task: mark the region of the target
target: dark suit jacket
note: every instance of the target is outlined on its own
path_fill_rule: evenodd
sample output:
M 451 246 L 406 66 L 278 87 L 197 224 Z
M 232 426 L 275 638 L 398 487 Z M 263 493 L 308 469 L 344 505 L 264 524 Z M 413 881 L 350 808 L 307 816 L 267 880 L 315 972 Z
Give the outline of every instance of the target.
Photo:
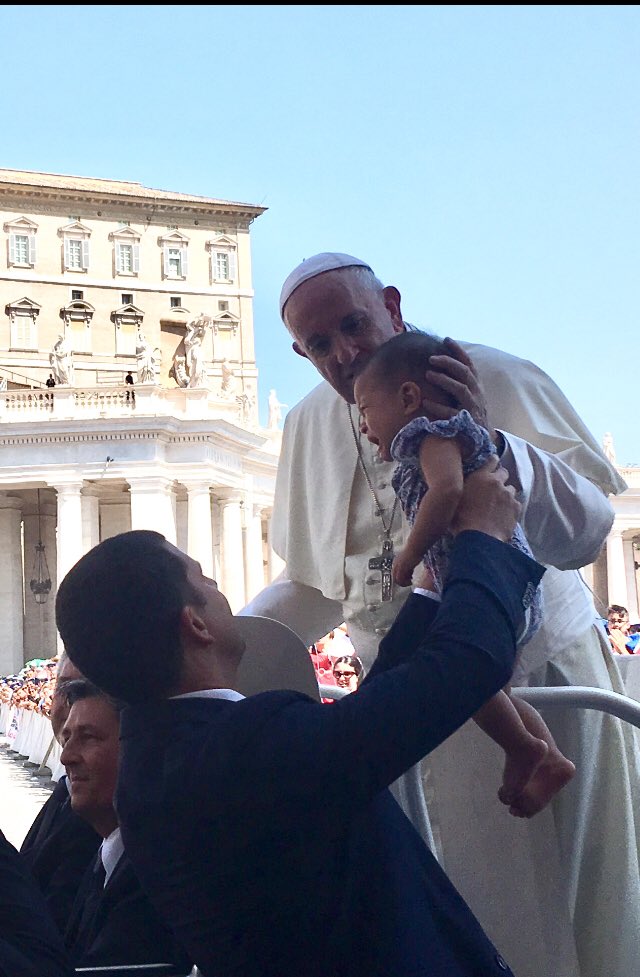
M 42 894 L 28 872 L 19 854 L 0 832 L 0 977 L 71 977 L 73 972 L 69 962 L 59 933 L 47 910 Z
M 510 679 L 515 656 L 515 637 L 528 596 L 544 570 L 511 546 L 469 531 L 457 537 L 441 605 L 417 594 L 410 596 L 380 648 L 379 657 L 359 690 L 327 707 L 295 692 L 265 692 L 238 702 L 203 698 L 180 699 L 127 708 L 123 715 L 117 808 L 125 845 L 142 883 L 206 977 L 485 977 L 511 972 L 386 787 L 450 735 Z
M 57 784 L 35 819 L 20 848 L 20 853 L 40 887 L 52 915 L 61 931 L 65 929 L 80 884 L 88 865 L 94 860 L 102 839 L 89 824 L 73 811 L 66 783 L 66 777 L 62 777 Z
M 189 956 L 179 945 L 167 926 L 161 920 L 142 890 L 127 855 L 123 854 L 104 888 L 100 888 L 99 899 L 93 899 L 95 873 L 93 862 L 88 868 L 82 881 L 65 933 L 65 943 L 75 966 L 85 967 L 132 964 L 173 963 L 184 974 L 190 973 L 193 965 Z M 89 913 L 84 912 L 88 901 L 90 905 Z

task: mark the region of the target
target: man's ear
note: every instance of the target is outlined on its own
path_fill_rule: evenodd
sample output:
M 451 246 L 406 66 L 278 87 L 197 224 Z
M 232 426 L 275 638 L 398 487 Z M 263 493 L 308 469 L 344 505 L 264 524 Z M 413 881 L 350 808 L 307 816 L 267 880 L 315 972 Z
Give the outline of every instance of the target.
M 206 624 L 198 612 L 198 608 L 188 604 L 183 607 L 180 613 L 180 629 L 181 637 L 189 641 L 204 644 L 208 643 L 213 639 Z
M 400 390 L 400 398 L 403 411 L 407 414 L 413 413 L 422 407 L 423 398 L 420 386 L 414 381 L 406 381 L 402 383 Z
M 295 340 L 292 345 L 292 349 L 300 356 L 305 357 L 303 358 L 308 358 L 307 354 L 303 350 Z
M 405 325 L 402 318 L 401 307 L 401 296 L 399 290 L 394 286 L 387 286 L 383 288 L 383 297 L 385 306 L 389 313 L 395 333 L 405 332 Z

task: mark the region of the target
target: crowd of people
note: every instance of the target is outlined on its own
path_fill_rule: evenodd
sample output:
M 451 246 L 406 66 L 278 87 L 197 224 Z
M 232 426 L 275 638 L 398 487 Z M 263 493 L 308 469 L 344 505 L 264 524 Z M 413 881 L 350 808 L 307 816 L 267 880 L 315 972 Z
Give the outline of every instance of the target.
M 17 709 L 33 711 L 49 718 L 55 680 L 55 673 L 57 662 L 57 657 L 46 659 L 39 659 L 28 662 L 18 673 L 8 676 L 0 677 L 0 704 L 6 704 Z
M 557 891 L 544 893 L 548 864 L 538 864 L 540 909 L 566 903 L 579 977 L 628 977 L 637 964 L 636 931 L 640 918 L 638 756 L 636 737 L 611 716 L 538 714 L 511 695 L 511 684 L 588 685 L 625 692 L 609 640 L 624 629 L 611 619 L 608 638 L 578 571 L 598 555 L 614 518 L 607 496 L 624 485 L 560 391 L 536 366 L 482 346 L 447 341 L 428 357 L 420 398 L 402 376 L 375 419 L 359 380 L 378 351 L 412 328 L 401 318 L 399 290 L 381 284 L 367 263 L 345 254 L 322 253 L 300 264 L 284 282 L 280 311 L 297 353 L 309 359 L 326 381 L 287 415 L 276 488 L 272 541 L 287 570 L 242 611 L 282 621 L 304 638 L 320 683 L 346 690 L 327 704 L 286 686 L 243 697 L 237 687 L 245 640 L 225 598 L 193 559 L 153 531 L 129 531 L 104 540 L 83 556 L 59 583 L 55 620 L 64 645 L 48 710 L 66 770 L 17 853 L 0 838 L 0 963 L 22 957 L 10 973 L 66 975 L 73 966 L 170 963 L 186 972 L 194 963 L 204 977 L 321 977 L 386 977 L 412 973 L 440 977 L 512 975 L 483 918 L 511 916 L 514 939 L 535 953 L 517 898 L 524 893 L 503 845 L 499 855 L 505 886 L 490 878 L 481 918 L 445 873 L 432 849 L 428 811 L 411 805 L 406 786 L 429 757 L 502 694 L 543 746 L 537 764 L 506 768 L 498 795 L 505 821 L 553 812 L 553 839 L 562 855 L 563 878 Z M 398 459 L 398 438 L 417 415 L 435 425 L 437 465 L 415 444 Z M 551 786 L 537 781 L 552 743 L 576 774 Z M 35 675 L 5 684 L 10 701 L 45 702 Z M 483 818 L 499 827 L 500 818 L 470 802 L 478 832 L 489 838 Z M 408 497 L 390 465 L 400 460 L 412 466 Z M 480 463 L 467 466 L 478 428 L 488 449 Z M 474 790 L 450 763 L 460 792 Z M 464 411 L 472 421 L 450 431 Z M 513 545 L 518 526 L 527 545 Z M 9 927 L 20 909 L 23 928 Z M 401 510 L 414 527 L 406 534 Z
M 622 605 L 612 603 L 608 608 L 606 626 L 612 650 L 616 653 L 621 655 L 640 654 L 640 623 L 631 624 L 628 609 Z
M 310 645 L 309 650 L 319 686 L 336 686 L 342 688 L 348 687 L 350 691 L 354 691 L 363 679 L 365 674 L 362 663 L 356 654 L 348 635 L 348 627 L 344 623 Z

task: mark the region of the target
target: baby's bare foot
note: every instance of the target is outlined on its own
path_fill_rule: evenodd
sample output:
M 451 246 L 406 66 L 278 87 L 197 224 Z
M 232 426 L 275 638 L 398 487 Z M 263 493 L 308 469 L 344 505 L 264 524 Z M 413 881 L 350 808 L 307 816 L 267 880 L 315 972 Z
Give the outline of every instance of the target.
M 558 751 L 550 751 L 547 757 L 521 792 L 513 801 L 510 806 L 509 811 L 514 817 L 530 818 L 543 809 L 549 802 L 575 775 L 575 765 Z
M 530 735 L 519 749 L 510 751 L 506 756 L 502 785 L 497 793 L 501 802 L 507 805 L 513 804 L 525 788 L 547 757 L 549 747 L 543 740 Z

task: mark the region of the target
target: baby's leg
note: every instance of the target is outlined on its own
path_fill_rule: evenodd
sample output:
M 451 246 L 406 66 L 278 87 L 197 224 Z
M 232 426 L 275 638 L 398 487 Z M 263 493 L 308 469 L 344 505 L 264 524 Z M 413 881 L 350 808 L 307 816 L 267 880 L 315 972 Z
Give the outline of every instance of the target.
M 502 785 L 498 793 L 500 800 L 507 805 L 512 805 L 521 794 L 545 759 L 549 748 L 546 741 L 541 737 L 527 729 L 510 696 L 504 691 L 500 691 L 485 703 L 473 718 L 481 729 L 495 741 L 505 752 L 505 762 Z
M 542 764 L 537 769 L 527 785 L 511 805 L 510 811 L 514 816 L 530 817 L 542 810 L 555 794 L 571 780 L 575 773 L 575 765 L 561 753 L 551 733 L 543 719 L 536 709 L 524 700 L 516 696 L 508 697 L 521 718 L 523 724 L 532 736 L 542 739 L 547 744 L 547 753 Z

